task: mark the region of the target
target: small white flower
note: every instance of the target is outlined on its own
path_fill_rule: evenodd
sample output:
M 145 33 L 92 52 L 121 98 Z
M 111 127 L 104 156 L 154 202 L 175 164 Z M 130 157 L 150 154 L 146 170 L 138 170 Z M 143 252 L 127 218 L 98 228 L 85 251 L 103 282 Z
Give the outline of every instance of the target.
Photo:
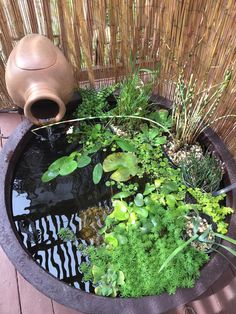
M 68 136 L 68 134 L 72 134 L 73 132 L 73 126 L 69 127 L 69 128 L 66 133 Z

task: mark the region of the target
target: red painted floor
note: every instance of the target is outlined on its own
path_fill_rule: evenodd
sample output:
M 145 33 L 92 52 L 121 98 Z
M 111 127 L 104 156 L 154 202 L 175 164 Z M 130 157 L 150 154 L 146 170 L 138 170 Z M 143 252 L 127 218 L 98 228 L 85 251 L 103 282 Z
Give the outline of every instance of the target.
M 28 283 L 24 279 L 14 268 L 0 247 L 0 314 L 83 314 L 63 306 L 46 297 L 34 288 Z M 222 277 L 203 295 L 196 300 L 188 304 L 165 314 L 236 314 L 236 268 L 229 267 Z M 17 114 L 0 113 L 0 132 L 4 137 L 8 137 L 14 130 L 17 125 L 21 122 L 23 118 Z M 6 141 L 6 139 L 0 140 L 0 147 L 2 147 Z M 142 313 L 146 314 L 150 313 Z

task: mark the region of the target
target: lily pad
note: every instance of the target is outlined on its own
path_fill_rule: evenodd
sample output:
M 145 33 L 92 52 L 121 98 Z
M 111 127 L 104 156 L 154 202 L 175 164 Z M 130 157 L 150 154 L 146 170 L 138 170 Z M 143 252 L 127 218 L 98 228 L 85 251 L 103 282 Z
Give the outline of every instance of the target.
M 129 180 L 131 177 L 136 175 L 138 170 L 138 167 L 137 162 L 138 164 L 137 158 L 135 154 L 130 152 L 128 153 L 124 153 L 120 152 L 118 153 L 114 153 L 107 156 L 103 163 L 103 170 L 106 172 L 116 171 L 112 174 L 111 178 L 115 181 L 120 182 Z

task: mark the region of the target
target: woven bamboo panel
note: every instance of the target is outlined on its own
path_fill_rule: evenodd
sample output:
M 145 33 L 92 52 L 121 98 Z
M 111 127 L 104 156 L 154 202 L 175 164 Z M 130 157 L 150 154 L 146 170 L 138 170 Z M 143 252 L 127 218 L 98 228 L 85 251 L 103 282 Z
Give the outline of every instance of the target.
M 4 70 L 7 59 L 12 49 L 25 34 L 34 33 L 43 34 L 51 39 L 63 52 L 73 67 L 77 86 L 99 86 L 106 85 L 119 80 L 131 70 L 131 60 L 142 67 L 154 68 L 161 64 L 161 72 L 156 90 L 161 95 L 172 99 L 174 90 L 172 82 L 177 76 L 180 69 L 184 68 L 187 76 L 193 73 L 200 83 L 205 80 L 212 85 L 222 80 L 225 70 L 234 67 L 236 54 L 236 0 L 0 0 L 0 108 L 12 108 L 13 105 L 7 94 L 4 78 Z M 232 118 L 225 122 L 219 121 L 215 127 L 225 140 L 232 151 L 236 152 L 236 124 Z M 236 113 L 235 88 L 236 76 L 234 72 L 229 88 L 223 98 L 219 109 L 221 114 Z

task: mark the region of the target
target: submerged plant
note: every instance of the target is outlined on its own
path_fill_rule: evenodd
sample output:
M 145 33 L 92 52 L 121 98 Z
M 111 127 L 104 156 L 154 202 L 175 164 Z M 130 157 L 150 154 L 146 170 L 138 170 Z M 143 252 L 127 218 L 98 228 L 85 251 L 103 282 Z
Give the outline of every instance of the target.
M 229 69 L 225 74 L 223 81 L 216 85 L 208 87 L 202 85 L 199 90 L 196 90 L 196 86 L 197 80 L 193 78 L 193 74 L 191 74 L 189 81 L 186 82 L 182 71 L 180 74 L 178 81 L 176 84 L 176 88 L 172 112 L 172 123 L 173 135 L 175 142 L 176 150 L 186 144 L 194 144 L 202 131 L 208 126 L 212 125 L 215 121 L 220 119 L 221 117 L 215 117 L 215 113 L 220 103 L 220 100 L 224 92 L 228 86 L 233 72 Z M 227 116 L 222 117 L 226 120 Z

